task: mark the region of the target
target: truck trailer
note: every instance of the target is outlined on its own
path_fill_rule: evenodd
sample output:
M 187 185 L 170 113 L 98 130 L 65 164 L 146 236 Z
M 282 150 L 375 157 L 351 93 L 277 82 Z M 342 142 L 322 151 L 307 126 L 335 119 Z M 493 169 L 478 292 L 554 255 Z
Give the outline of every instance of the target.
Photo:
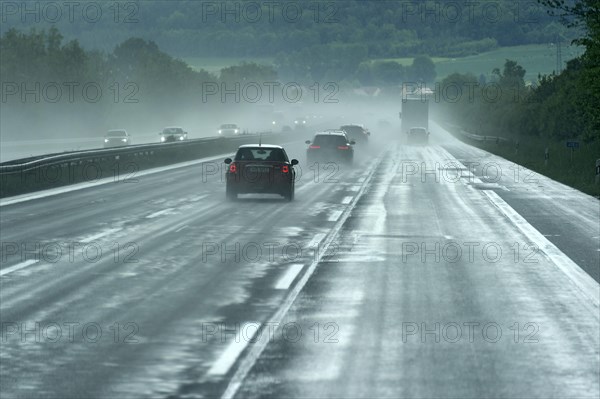
M 429 119 L 429 101 L 425 98 L 403 98 L 402 103 L 402 109 L 400 114 L 401 122 L 401 129 L 402 133 L 407 133 L 412 128 L 422 128 L 429 129 L 428 123 Z

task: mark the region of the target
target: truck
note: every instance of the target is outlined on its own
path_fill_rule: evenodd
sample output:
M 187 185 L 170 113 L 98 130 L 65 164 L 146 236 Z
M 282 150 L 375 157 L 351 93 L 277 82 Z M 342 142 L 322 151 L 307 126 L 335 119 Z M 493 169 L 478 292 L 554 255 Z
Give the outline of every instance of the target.
M 428 123 L 429 119 L 429 102 L 427 98 L 423 98 L 419 96 L 418 98 L 402 98 L 402 109 L 400 113 L 401 123 L 401 133 L 408 133 L 410 129 L 418 127 L 421 128 L 429 129 Z

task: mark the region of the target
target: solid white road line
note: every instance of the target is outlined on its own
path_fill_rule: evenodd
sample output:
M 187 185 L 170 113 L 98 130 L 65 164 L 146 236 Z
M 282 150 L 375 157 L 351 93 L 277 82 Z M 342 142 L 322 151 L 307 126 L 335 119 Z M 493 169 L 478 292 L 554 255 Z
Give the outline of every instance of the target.
M 275 285 L 275 289 L 283 290 L 287 290 L 295 279 L 300 271 L 301 271 L 304 265 L 302 264 L 292 264 L 287 271 L 278 281 Z
M 40 262 L 37 260 L 28 260 L 23 262 L 22 262 L 10 267 L 0 270 L 0 276 L 3 276 L 10 273 L 24 268 L 28 266 Z
M 93 241 L 108 235 L 116 232 L 120 230 L 121 229 L 109 229 L 102 232 L 94 235 L 83 239 L 79 242 L 85 243 L 89 243 Z
M 348 204 L 352 201 L 353 197 L 351 196 L 347 196 L 342 199 L 341 204 L 347 205 Z
M 546 255 L 575 285 L 587 299 L 591 301 L 591 304 L 597 308 L 600 306 L 600 285 L 595 280 L 545 237 L 519 214 L 494 191 L 483 190 L 483 192 L 496 207 L 525 235 L 541 249 Z
M 262 325 L 256 322 L 257 323 L 245 323 L 241 325 L 240 333 L 241 337 L 236 336 L 235 340 L 229 345 L 208 371 L 208 375 L 223 375 L 227 374 L 241 353 L 253 339 L 257 331 L 259 331 Z M 245 335 L 250 333 L 250 336 Z

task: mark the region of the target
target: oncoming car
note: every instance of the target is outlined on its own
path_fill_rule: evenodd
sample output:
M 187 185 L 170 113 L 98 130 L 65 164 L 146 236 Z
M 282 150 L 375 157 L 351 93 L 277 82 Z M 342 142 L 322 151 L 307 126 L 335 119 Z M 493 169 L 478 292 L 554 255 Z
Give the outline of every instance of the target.
M 303 130 L 307 129 L 307 118 L 305 117 L 299 117 L 294 120 L 295 128 L 295 129 L 299 130 Z
M 294 200 L 295 180 L 295 174 L 294 165 L 299 164 L 295 158 L 290 161 L 285 151 L 281 146 L 266 144 L 247 144 L 239 147 L 234 159 L 228 158 L 224 161 L 229 166 L 226 172 L 226 199 L 235 200 L 241 194 L 259 193 L 264 194 L 279 194 L 289 201 Z
M 237 124 L 221 124 L 218 130 L 218 134 L 222 136 L 230 136 L 237 135 L 241 134 L 241 130 Z
M 343 131 L 326 131 L 315 134 L 312 142 L 307 139 L 306 144 L 310 144 L 307 150 L 307 163 L 312 164 L 316 162 L 343 162 L 350 165 L 353 163 L 354 151 L 353 145 L 356 143 L 349 139 Z
M 187 133 L 180 127 L 165 127 L 161 133 L 159 133 L 160 137 L 160 143 L 182 141 L 187 139 Z
M 407 133 L 407 144 L 427 144 L 428 142 L 430 133 L 426 128 L 422 127 L 414 127 L 409 129 Z
M 106 148 L 124 146 L 131 144 L 131 138 L 128 134 L 126 130 L 122 129 L 116 129 L 114 130 L 109 130 L 104 138 L 104 147 Z

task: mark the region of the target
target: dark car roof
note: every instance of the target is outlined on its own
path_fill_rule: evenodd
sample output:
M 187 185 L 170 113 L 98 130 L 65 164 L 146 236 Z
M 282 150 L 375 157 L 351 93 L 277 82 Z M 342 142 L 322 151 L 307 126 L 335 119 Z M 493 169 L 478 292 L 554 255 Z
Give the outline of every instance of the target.
M 341 136 L 346 137 L 346 133 L 341 131 L 331 131 L 329 132 L 319 132 L 314 135 L 316 136 L 320 136 L 318 135 L 327 136 Z
M 279 149 L 283 149 L 283 147 L 277 145 L 267 144 L 245 144 L 247 145 L 242 145 L 238 148 L 258 148 L 260 147 L 268 149 L 273 149 L 277 148 Z

